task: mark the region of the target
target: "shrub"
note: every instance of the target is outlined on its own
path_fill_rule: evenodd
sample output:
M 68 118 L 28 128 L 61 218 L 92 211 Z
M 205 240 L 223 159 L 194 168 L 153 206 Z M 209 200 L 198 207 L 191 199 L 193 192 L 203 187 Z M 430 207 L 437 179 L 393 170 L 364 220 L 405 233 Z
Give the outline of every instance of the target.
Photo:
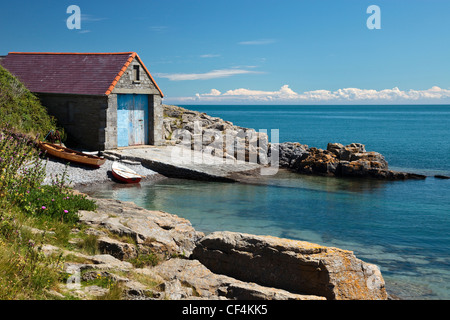
M 78 221 L 77 210 L 95 210 L 96 207 L 94 202 L 88 199 L 83 195 L 74 195 L 69 187 L 69 183 L 66 179 L 66 169 L 62 175 L 55 176 L 51 185 L 41 186 L 45 176 L 45 162 L 38 157 L 40 153 L 36 146 L 35 142 L 25 135 L 16 133 L 11 127 L 4 127 L 0 132 L 0 206 L 4 207 L 9 206 L 17 206 L 26 214 L 35 216 L 41 218 L 49 218 L 59 220 L 63 222 L 72 223 Z
M 52 117 L 48 115 L 47 110 L 40 102 L 38 98 L 33 95 L 20 81 L 0 65 L 0 125 L 8 123 L 25 133 L 40 134 L 42 137 L 50 131 L 56 129 L 56 120 Z M 61 128 L 57 130 L 63 131 Z
M 45 177 L 45 163 L 39 157 L 40 152 L 36 147 L 35 141 L 28 136 L 17 132 L 8 125 L 0 129 L 0 205 L 8 203 L 13 205 L 20 201 L 25 196 L 26 192 L 35 188 L 40 185 Z
M 67 190 L 61 190 L 59 186 L 54 185 L 50 186 L 42 186 L 32 190 L 28 193 L 26 195 L 19 206 L 26 214 L 32 215 L 38 218 L 51 219 L 56 219 L 66 223 L 74 223 L 78 221 L 77 210 L 87 210 L 92 211 L 96 209 L 95 203 L 91 200 L 87 199 L 85 195 L 75 195 Z

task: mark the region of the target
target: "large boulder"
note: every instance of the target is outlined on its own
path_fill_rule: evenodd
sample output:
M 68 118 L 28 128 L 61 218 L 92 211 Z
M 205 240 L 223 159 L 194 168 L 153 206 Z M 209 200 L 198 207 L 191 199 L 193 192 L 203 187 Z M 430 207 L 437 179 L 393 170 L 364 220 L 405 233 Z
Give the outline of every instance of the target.
M 157 253 L 163 253 L 185 255 L 189 256 L 195 246 L 195 244 L 204 234 L 195 230 L 189 221 L 172 214 L 161 211 L 148 210 L 140 207 L 130 202 L 123 202 L 118 200 L 104 199 L 96 199 L 97 207 L 97 212 L 87 211 L 79 211 L 79 217 L 81 222 L 94 226 L 101 227 L 115 234 L 122 236 L 128 236 L 134 240 L 141 252 L 149 251 Z M 99 241 L 106 252 L 113 253 L 117 256 L 131 256 L 135 253 L 129 248 L 121 251 L 117 244 L 103 238 Z
M 309 148 L 307 145 L 303 145 L 299 143 L 286 142 L 278 144 L 272 144 L 268 151 L 270 157 L 272 151 L 278 149 L 279 159 L 279 164 L 281 167 L 294 168 L 301 163 L 301 162 L 308 157 L 309 153 Z
M 164 262 L 151 269 L 151 273 L 163 279 L 164 283 L 164 290 L 167 298 L 174 299 L 192 299 L 195 297 L 201 299 L 208 299 L 212 300 L 219 299 L 258 300 L 323 300 L 326 298 L 313 295 L 304 295 L 296 294 L 280 289 L 264 287 L 255 283 L 248 283 L 223 275 L 214 274 L 197 260 L 176 259 L 176 258 Z
M 201 239 L 193 251 L 192 258 L 198 260 L 214 273 L 224 274 L 243 281 L 254 282 L 263 286 L 270 286 L 286 290 L 293 293 L 322 296 L 328 299 L 344 300 L 361 299 L 387 299 L 384 280 L 377 266 L 367 263 L 356 258 L 353 252 L 336 248 L 326 247 L 308 242 L 231 232 L 214 232 Z

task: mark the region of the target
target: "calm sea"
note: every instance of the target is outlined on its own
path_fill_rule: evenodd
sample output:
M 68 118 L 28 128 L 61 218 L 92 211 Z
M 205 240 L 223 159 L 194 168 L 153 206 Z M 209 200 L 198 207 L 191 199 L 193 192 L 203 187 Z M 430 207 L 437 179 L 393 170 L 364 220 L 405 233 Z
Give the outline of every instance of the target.
M 390 293 L 404 299 L 450 299 L 450 181 L 433 178 L 435 174 L 450 175 L 450 106 L 185 106 L 231 121 L 236 125 L 258 129 L 279 129 L 280 141 L 298 142 L 320 148 L 326 148 L 328 142 L 339 142 L 345 144 L 356 142 L 365 144 L 368 151 L 377 151 L 384 155 L 391 168 L 429 175 L 426 180 L 393 182 L 304 176 L 283 171 L 275 176 L 267 177 L 267 185 L 256 185 L 213 183 L 173 179 L 142 183 L 138 186 L 122 188 L 116 184 L 105 185 L 101 190 L 96 189 L 93 195 L 131 201 L 151 209 L 163 210 L 187 218 L 197 230 L 206 232 L 225 230 L 298 239 L 354 251 L 357 257 L 380 267 Z

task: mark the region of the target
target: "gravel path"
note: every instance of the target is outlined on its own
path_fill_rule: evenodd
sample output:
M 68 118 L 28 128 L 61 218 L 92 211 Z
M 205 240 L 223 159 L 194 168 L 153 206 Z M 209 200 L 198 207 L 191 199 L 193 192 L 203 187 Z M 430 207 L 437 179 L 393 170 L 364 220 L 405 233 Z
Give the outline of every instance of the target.
M 67 172 L 66 176 L 71 186 L 99 183 L 111 181 L 115 181 L 112 176 L 111 169 L 113 161 L 107 159 L 105 163 L 101 167 L 96 169 L 76 164 L 70 164 L 67 168 Z M 66 169 L 66 163 L 49 157 L 46 168 L 46 177 L 43 184 L 51 184 L 52 180 L 52 176 L 62 175 Z M 135 170 L 138 174 L 146 176 L 146 179 L 157 178 L 155 177 L 161 176 L 156 172 L 141 165 L 125 164 L 128 168 Z

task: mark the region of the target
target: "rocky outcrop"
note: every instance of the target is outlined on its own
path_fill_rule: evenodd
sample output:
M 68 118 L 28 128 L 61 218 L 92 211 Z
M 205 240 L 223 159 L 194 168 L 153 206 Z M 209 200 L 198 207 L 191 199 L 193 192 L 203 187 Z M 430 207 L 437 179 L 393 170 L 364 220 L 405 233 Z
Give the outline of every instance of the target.
M 339 143 L 329 143 L 326 150 L 321 149 L 300 144 L 301 143 L 282 143 L 277 145 L 279 153 L 279 165 L 299 173 L 327 176 L 352 177 L 362 177 L 392 180 L 411 179 L 422 179 L 426 178 L 425 176 L 411 173 L 400 172 L 389 170 L 388 163 L 380 153 L 371 151 L 366 151 L 364 145 L 359 143 L 353 143 L 346 146 Z
M 196 231 L 188 221 L 168 213 L 143 209 L 131 203 L 105 199 L 95 199 L 98 206 L 97 212 L 79 211 L 80 221 L 90 226 L 82 232 L 96 237 L 98 251 L 90 255 L 84 252 L 72 251 L 45 244 L 41 249 L 43 254 L 57 256 L 61 253 L 65 258 L 65 272 L 72 276 L 59 289 L 59 293 L 70 294 L 82 299 L 90 299 L 108 294 L 110 287 L 99 287 L 98 283 L 110 283 L 121 288 L 121 299 L 197 299 L 306 300 L 345 299 L 386 299 L 387 295 L 384 286 L 384 281 L 378 268 L 356 258 L 352 252 L 300 241 L 230 232 L 215 232 L 206 236 Z M 157 260 L 149 264 L 135 264 L 144 256 L 158 256 Z M 73 248 L 78 247 L 74 237 Z M 82 231 L 72 230 L 76 234 Z M 80 281 L 87 284 L 80 285 Z M 49 294 L 59 295 L 55 292 Z
M 206 299 L 228 299 L 251 300 L 323 300 L 326 298 L 317 296 L 296 294 L 280 289 L 266 287 L 253 283 L 244 282 L 225 275 L 215 274 L 197 260 L 175 259 L 170 259 L 152 269 L 152 272 L 164 279 L 165 283 L 164 287 L 166 296 L 172 299 L 183 299 L 195 297 Z
M 206 299 L 210 300 L 225 299 L 276 300 L 325 300 L 321 296 L 293 293 L 285 290 L 242 281 L 228 276 L 214 273 L 196 259 L 188 259 L 192 251 L 204 234 L 194 230 L 188 221 L 168 213 L 143 209 L 131 203 L 105 199 L 95 199 L 98 207 L 96 212 L 86 211 L 79 212 L 80 221 L 90 227 L 83 232 L 97 237 L 97 246 L 99 253 L 93 255 L 62 249 L 52 245 L 44 245 L 41 250 L 44 254 L 57 256 L 61 254 L 66 257 L 65 270 L 70 276 L 65 286 L 61 285 L 59 292 L 71 294 L 81 299 L 87 300 L 106 295 L 110 289 L 96 285 L 100 280 L 121 287 L 121 299 L 176 299 Z M 136 267 L 131 263 L 144 254 L 156 254 L 159 258 L 155 266 Z M 53 296 L 61 293 L 51 292 Z M 80 282 L 89 284 L 81 286 Z M 72 245 L 78 246 L 75 240 Z M 81 232 L 74 229 L 74 233 Z
M 142 252 L 146 252 L 150 251 L 156 253 L 183 255 L 189 256 L 194 248 L 196 243 L 204 234 L 195 230 L 189 221 L 174 215 L 161 211 L 146 210 L 130 202 L 122 202 L 117 200 L 99 199 L 95 199 L 98 207 L 97 212 L 85 211 L 79 211 L 80 221 L 92 226 L 96 226 L 118 235 L 123 236 L 128 236 L 134 240 L 138 248 Z M 133 255 L 133 251 L 129 246 L 121 245 L 114 241 L 100 237 L 100 244 L 107 252 L 112 253 L 117 257 L 125 256 L 128 257 Z M 125 250 L 119 250 L 121 248 Z
M 178 106 L 168 105 L 164 105 L 164 118 L 163 122 L 164 134 L 167 144 L 171 145 L 176 144 L 182 144 L 193 149 L 226 159 L 236 160 L 244 160 L 248 162 L 263 163 L 267 162 L 268 138 L 266 133 L 258 132 L 253 129 L 236 126 L 231 122 L 199 112 L 186 109 Z
M 228 275 L 240 280 L 254 282 L 264 286 L 272 286 L 295 293 L 322 296 L 328 299 L 346 300 L 351 299 L 388 299 L 383 278 L 378 268 L 374 265 L 366 263 L 356 258 L 352 252 L 335 248 L 326 247 L 306 242 L 272 237 L 229 232 L 215 232 L 203 238 L 193 251 L 193 258 L 198 260 L 213 272 Z

